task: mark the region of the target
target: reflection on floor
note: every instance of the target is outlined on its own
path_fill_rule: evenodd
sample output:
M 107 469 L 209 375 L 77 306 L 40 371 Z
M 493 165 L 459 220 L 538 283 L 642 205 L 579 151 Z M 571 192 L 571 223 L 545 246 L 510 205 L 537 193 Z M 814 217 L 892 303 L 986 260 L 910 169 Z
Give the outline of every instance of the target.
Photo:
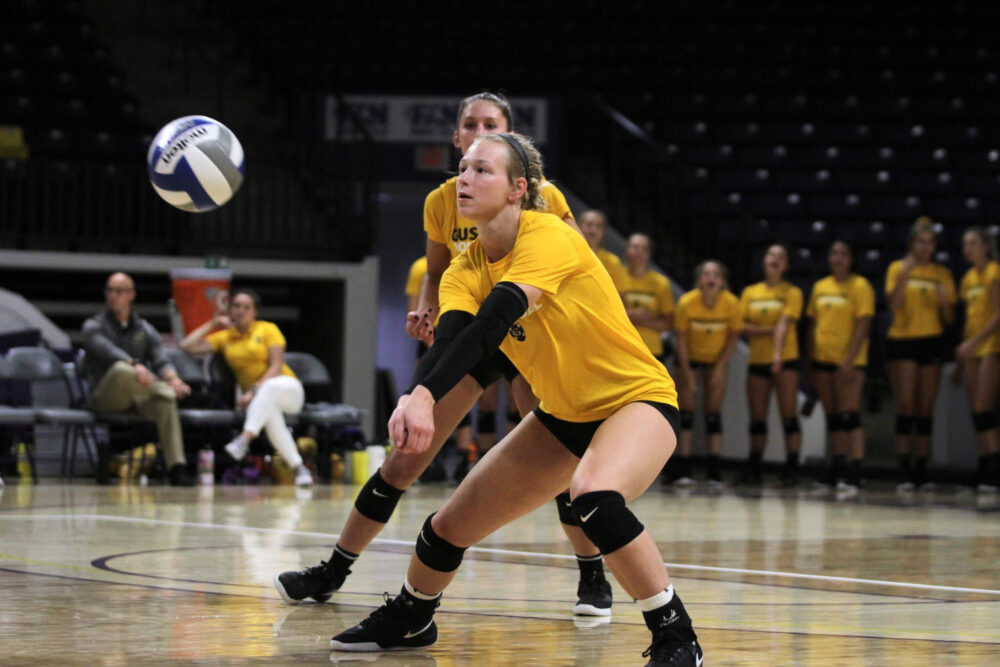
M 572 617 L 577 571 L 552 507 L 544 507 L 501 530 L 470 551 L 439 612 L 440 643 L 425 652 L 359 656 L 328 651 L 329 636 L 357 622 L 381 601 L 383 591 L 398 592 L 417 529 L 454 487 L 428 484 L 410 489 L 378 542 L 360 558 L 342 591 L 326 604 L 283 605 L 270 583 L 275 572 L 315 564 L 328 557 L 358 488 L 339 484 L 307 490 L 278 486 L 176 488 L 128 485 L 106 487 L 52 481 L 36 486 L 8 481 L 0 499 L 0 662 L 4 663 L 298 661 L 408 665 L 638 665 L 649 640 L 639 612 L 616 584 L 612 622 L 592 624 Z M 845 498 L 811 490 L 746 494 L 670 493 L 653 488 L 631 506 L 659 542 L 676 585 L 694 619 L 709 664 L 906 664 L 945 661 L 949 664 L 995 664 L 1000 649 L 1000 505 L 995 497 L 951 490 L 905 496 L 875 489 Z

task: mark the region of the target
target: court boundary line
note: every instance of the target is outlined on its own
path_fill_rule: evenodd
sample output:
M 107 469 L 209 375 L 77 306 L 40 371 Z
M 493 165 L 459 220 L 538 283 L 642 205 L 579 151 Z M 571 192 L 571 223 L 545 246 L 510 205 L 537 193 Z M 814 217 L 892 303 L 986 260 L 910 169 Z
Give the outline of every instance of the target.
M 675 563 L 666 562 L 665 566 L 672 570 L 701 571 L 817 581 L 858 584 L 883 587 L 958 593 L 965 593 L 1000 596 L 1000 590 L 927 584 L 800 573 Z M 0 520 L 23 519 L 86 519 L 128 523 L 221 529 L 231 531 L 249 531 L 267 534 L 292 535 L 321 538 L 326 540 L 339 538 L 339 534 L 257 527 L 119 516 L 98 514 L 43 514 L 39 515 L 0 515 Z M 484 547 L 470 547 L 466 552 L 557 560 L 574 561 L 576 556 Z M 371 543 L 408 547 L 413 545 L 413 541 L 376 538 Z

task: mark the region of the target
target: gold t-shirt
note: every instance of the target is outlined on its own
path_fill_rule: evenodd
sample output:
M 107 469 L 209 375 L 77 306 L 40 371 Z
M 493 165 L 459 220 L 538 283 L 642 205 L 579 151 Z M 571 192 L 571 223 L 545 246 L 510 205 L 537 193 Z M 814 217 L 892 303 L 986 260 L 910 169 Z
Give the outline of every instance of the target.
M 493 263 L 477 240 L 451 263 L 440 283 L 441 312 L 457 310 L 475 314 L 497 282 L 525 283 L 544 292 L 541 298 L 513 325 L 500 347 L 529 383 L 540 400 L 540 409 L 562 420 L 577 422 L 605 419 L 628 403 L 646 400 L 678 405 L 674 382 L 663 366 L 652 356 L 626 315 L 623 303 L 608 274 L 581 235 L 555 215 L 527 210 L 521 213 L 517 237 L 510 253 Z

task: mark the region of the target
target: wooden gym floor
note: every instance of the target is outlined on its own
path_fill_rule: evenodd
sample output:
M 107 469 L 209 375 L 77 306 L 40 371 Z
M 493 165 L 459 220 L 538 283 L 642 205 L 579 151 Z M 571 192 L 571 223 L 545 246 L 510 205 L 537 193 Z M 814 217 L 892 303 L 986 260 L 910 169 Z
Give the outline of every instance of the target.
M 0 664 L 267 663 L 303 662 L 396 665 L 641 665 L 649 637 L 638 611 L 616 584 L 612 622 L 591 627 L 570 615 L 578 574 L 552 507 L 543 508 L 496 533 L 468 555 L 437 616 L 440 642 L 425 652 L 363 655 L 329 652 L 329 637 L 365 617 L 381 600 L 382 592 L 398 593 L 416 530 L 453 488 L 446 485 L 419 485 L 407 493 L 381 539 L 359 560 L 341 592 L 328 604 L 284 605 L 270 583 L 275 572 L 312 565 L 328 556 L 358 487 L 337 484 L 302 491 L 285 486 L 173 488 L 130 484 L 100 488 L 84 482 L 22 485 L 8 482 L 0 497 Z M 809 489 L 748 495 L 664 492 L 655 487 L 631 506 L 659 542 L 677 588 L 693 618 L 709 665 L 801 665 L 1000 664 L 1000 500 L 954 490 L 901 497 L 890 491 L 867 490 L 847 500 Z

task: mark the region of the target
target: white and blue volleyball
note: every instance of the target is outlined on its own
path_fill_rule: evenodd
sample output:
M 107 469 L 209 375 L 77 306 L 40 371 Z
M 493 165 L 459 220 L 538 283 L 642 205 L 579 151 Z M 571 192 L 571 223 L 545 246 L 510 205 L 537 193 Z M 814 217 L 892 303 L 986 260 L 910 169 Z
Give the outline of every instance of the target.
M 148 174 L 153 188 L 167 203 L 187 212 L 206 212 L 217 208 L 229 201 L 242 184 L 244 171 L 244 151 L 236 136 L 224 124 L 204 116 L 193 115 L 176 119 L 164 126 L 157 134 L 150 145 L 147 157 Z

